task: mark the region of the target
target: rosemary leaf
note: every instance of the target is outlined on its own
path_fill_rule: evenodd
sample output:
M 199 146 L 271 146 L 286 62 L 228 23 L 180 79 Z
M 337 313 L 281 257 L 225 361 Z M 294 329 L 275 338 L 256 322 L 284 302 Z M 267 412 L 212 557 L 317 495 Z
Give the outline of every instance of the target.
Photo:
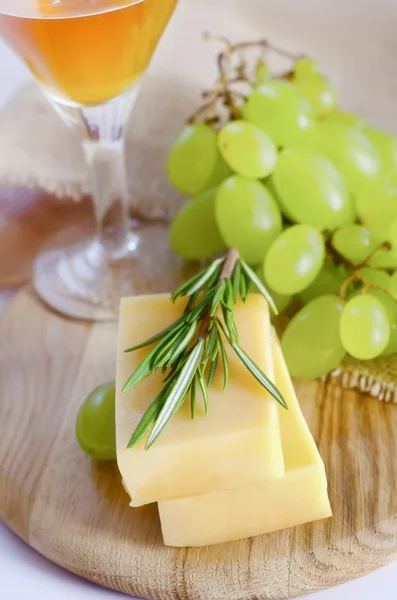
M 225 336 L 229 343 L 231 343 L 231 341 L 228 333 L 220 318 L 219 317 L 215 317 L 216 321 L 220 327 Z
M 189 323 L 200 318 L 202 312 L 204 312 L 208 307 L 215 293 L 215 290 L 208 290 L 198 304 L 188 313 L 184 316 L 185 322 Z
M 211 355 L 213 351 L 215 345 L 217 341 L 217 332 L 215 327 L 213 327 L 210 332 L 206 349 L 203 359 L 203 362 L 206 363 Z
M 205 341 L 204 339 L 200 339 L 194 347 L 188 359 L 177 376 L 166 398 L 163 406 L 158 416 L 144 448 L 149 449 L 175 414 L 181 399 L 185 396 L 198 369 L 200 364 Z
M 216 370 L 217 369 L 219 352 L 217 348 L 213 358 L 211 360 L 209 372 L 207 380 L 207 386 L 210 387 L 212 383 Z
M 229 374 L 228 359 L 226 351 L 219 330 L 217 330 L 218 335 L 219 347 L 220 347 L 223 366 L 224 376 L 223 390 L 226 390 L 228 382 Z
M 196 332 L 197 328 L 197 321 L 193 321 L 189 327 L 183 338 L 179 342 L 179 338 L 171 349 L 172 353 L 170 357 L 167 362 L 172 363 L 187 347 L 193 338 Z M 174 348 L 175 344 L 177 346 Z
M 182 316 L 162 331 L 143 342 L 135 346 L 129 348 L 124 351 L 126 353 L 132 352 L 136 350 L 140 349 L 148 345 L 150 345 L 159 340 L 163 338 L 168 334 L 170 334 L 170 336 L 174 335 L 176 327 L 182 327 L 186 317 Z
M 185 295 L 185 291 L 190 287 L 201 277 L 204 272 L 203 270 L 185 282 L 173 292 L 171 296 L 171 300 L 174 302 L 177 298 L 178 297 L 182 295 Z
M 240 290 L 239 286 L 241 270 L 240 262 L 237 262 L 237 263 L 233 272 L 232 278 L 233 294 L 234 303 L 236 304 L 239 296 L 239 290 Z
M 227 303 L 230 308 L 230 310 L 233 310 L 235 302 L 234 303 L 233 286 L 232 281 L 230 277 L 226 278 L 226 287 L 225 294 L 227 301 Z
M 190 296 L 189 295 L 189 300 L 185 308 L 184 313 L 185 315 L 192 309 L 198 298 L 200 294 L 200 291 L 198 291 Z
M 198 368 L 197 373 L 197 375 L 204 402 L 205 410 L 205 414 L 208 415 L 208 394 L 206 384 L 203 373 L 203 369 L 202 371 L 201 368 Z
M 235 352 L 245 366 L 253 376 L 283 407 L 287 409 L 288 407 L 286 402 L 279 390 L 277 388 L 256 364 L 245 352 L 237 343 L 231 343 L 232 347 Z
M 185 295 L 189 296 L 190 295 L 194 294 L 198 291 L 210 280 L 212 276 L 218 269 L 220 265 L 225 259 L 216 259 L 210 266 L 207 270 L 203 272 L 200 278 L 190 287 L 185 291 Z
M 169 385 L 164 387 L 158 395 L 149 406 L 142 417 L 138 425 L 134 431 L 126 448 L 132 448 L 146 433 L 153 424 L 157 418 L 163 405 L 166 395 L 168 391 L 171 386 Z
M 232 292 L 228 286 L 227 281 L 231 282 L 229 278 L 225 278 L 225 286 L 223 295 L 221 301 L 222 306 L 226 308 L 229 312 L 233 311 L 234 306 Z
M 168 355 L 175 344 L 179 339 L 184 337 L 185 334 L 188 327 L 185 323 L 182 327 L 177 329 L 172 336 L 168 334 L 156 347 L 152 359 L 151 363 L 151 367 L 154 371 L 157 368 L 162 367 L 165 363 L 164 357 Z
M 244 272 L 241 272 L 240 275 L 239 283 L 240 295 L 243 301 L 244 302 L 245 302 L 247 290 L 246 287 L 246 281 L 244 276 Z
M 230 340 L 238 342 L 238 336 L 236 327 L 234 321 L 234 317 L 233 312 L 228 310 L 223 306 L 222 307 L 222 312 L 225 324 L 229 333 L 229 336 Z
M 154 354 L 156 350 L 156 347 L 136 368 L 124 385 L 122 389 L 123 393 L 128 391 L 143 379 L 153 372 L 153 368 L 151 366 L 151 362 Z
M 190 392 L 191 396 L 191 417 L 192 421 L 195 417 L 196 401 L 196 380 L 194 377 L 191 384 Z
M 181 354 L 176 360 L 170 368 L 170 369 L 167 375 L 163 381 L 163 383 L 166 383 L 170 378 L 174 376 L 185 363 L 190 355 L 193 348 L 189 349 L 185 354 Z
M 222 269 L 222 264 L 220 264 L 217 269 L 207 283 L 207 290 L 209 290 L 215 286 L 219 279 L 220 274 Z
M 259 291 L 265 298 L 271 307 L 274 313 L 278 315 L 278 311 L 274 302 L 271 296 L 268 291 L 254 271 L 242 260 L 240 259 L 242 269 L 250 280 L 256 286 Z
M 210 316 L 213 317 L 217 311 L 220 302 L 223 296 L 224 291 L 225 287 L 225 281 L 223 278 L 219 284 L 218 284 L 213 298 L 211 307 Z

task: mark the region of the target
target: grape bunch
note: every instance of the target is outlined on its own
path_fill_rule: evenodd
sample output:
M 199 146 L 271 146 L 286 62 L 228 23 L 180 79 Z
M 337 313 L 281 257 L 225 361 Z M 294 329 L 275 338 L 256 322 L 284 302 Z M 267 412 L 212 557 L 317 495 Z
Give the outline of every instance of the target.
M 170 150 L 167 167 L 170 181 L 177 190 L 190 196 L 175 217 L 169 230 L 172 250 L 187 260 L 205 260 L 234 246 L 238 247 L 243 259 L 253 267 L 272 295 L 280 313 L 285 313 L 289 320 L 282 336 L 282 345 L 291 375 L 300 378 L 316 378 L 338 367 L 346 354 L 364 361 L 397 352 L 397 137 L 374 128 L 358 115 L 339 110 L 337 90 L 321 72 L 317 62 L 308 57 L 291 57 L 291 69 L 278 75 L 272 74 L 263 54 L 271 50 L 268 42 L 230 44 L 218 57 L 220 76 L 213 90 L 205 94 L 207 100 L 185 127 Z M 260 54 L 253 70 L 241 54 L 248 47 L 258 47 Z

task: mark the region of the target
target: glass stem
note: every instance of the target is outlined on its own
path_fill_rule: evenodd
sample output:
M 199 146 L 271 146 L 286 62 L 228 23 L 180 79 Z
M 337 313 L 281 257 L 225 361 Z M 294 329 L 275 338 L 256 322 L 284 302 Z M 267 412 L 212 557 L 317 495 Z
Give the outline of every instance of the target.
M 89 139 L 82 142 L 89 170 L 97 228 L 98 239 L 110 260 L 120 260 L 133 251 L 137 245 L 134 241 L 134 236 L 129 232 L 128 213 L 128 200 L 123 137 L 120 135 L 119 139 L 111 140 L 97 139 Z

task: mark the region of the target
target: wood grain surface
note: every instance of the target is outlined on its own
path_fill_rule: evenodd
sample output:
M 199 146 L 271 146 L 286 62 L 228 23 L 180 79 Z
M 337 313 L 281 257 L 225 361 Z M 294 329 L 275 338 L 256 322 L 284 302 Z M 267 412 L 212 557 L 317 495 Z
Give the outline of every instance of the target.
M 29 288 L 24 288 L 12 302 L 0 320 L 0 517 L 30 545 L 54 562 L 101 585 L 154 600 L 222 600 L 287 599 L 342 583 L 375 569 L 397 558 L 397 409 L 374 399 L 319 382 L 297 382 L 297 390 L 304 412 L 326 464 L 334 518 L 268 535 L 222 545 L 191 549 L 168 548 L 163 546 L 156 505 L 135 509 L 130 508 L 115 464 L 95 464 L 82 454 L 75 440 L 74 423 L 77 409 L 84 396 L 98 383 L 114 376 L 115 325 L 89 325 L 68 320 L 51 313 L 44 307 Z

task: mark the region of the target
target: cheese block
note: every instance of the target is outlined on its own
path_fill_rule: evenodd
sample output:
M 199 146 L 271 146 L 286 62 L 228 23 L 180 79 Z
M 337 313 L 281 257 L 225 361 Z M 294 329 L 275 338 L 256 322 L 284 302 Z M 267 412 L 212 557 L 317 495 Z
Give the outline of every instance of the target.
M 184 404 L 149 450 L 144 450 L 145 438 L 133 448 L 127 449 L 128 442 L 143 413 L 162 387 L 162 376 L 158 371 L 125 394 L 121 391 L 124 383 L 137 365 L 148 352 L 147 348 L 131 353 L 124 353 L 125 349 L 141 342 L 165 328 L 181 315 L 186 304 L 186 298 L 172 304 L 168 295 L 154 295 L 123 299 L 121 305 L 118 340 L 118 352 L 116 382 L 116 424 L 117 458 L 124 485 L 131 498 L 131 506 L 140 506 L 152 502 L 244 486 L 268 477 L 281 477 L 284 471 L 277 403 L 251 375 L 232 350 L 228 348 L 230 375 L 227 391 L 223 392 L 223 368 L 220 360 L 214 381 L 209 390 L 209 413 L 206 417 L 199 392 L 195 419 L 191 420 L 189 401 Z M 259 295 L 251 295 L 246 304 L 241 303 L 236 306 L 235 318 L 240 337 L 240 344 L 268 376 L 272 376 L 271 336 L 269 313 L 266 301 Z
M 266 533 L 331 516 L 331 510 L 327 493 L 327 481 L 323 463 L 300 408 L 278 341 L 273 335 L 273 356 L 276 384 L 286 399 L 289 409 L 279 408 L 280 425 L 285 465 L 285 476 L 280 479 L 269 480 L 241 488 L 192 497 L 160 502 L 159 511 L 165 545 L 173 546 L 200 546 L 224 542 Z

